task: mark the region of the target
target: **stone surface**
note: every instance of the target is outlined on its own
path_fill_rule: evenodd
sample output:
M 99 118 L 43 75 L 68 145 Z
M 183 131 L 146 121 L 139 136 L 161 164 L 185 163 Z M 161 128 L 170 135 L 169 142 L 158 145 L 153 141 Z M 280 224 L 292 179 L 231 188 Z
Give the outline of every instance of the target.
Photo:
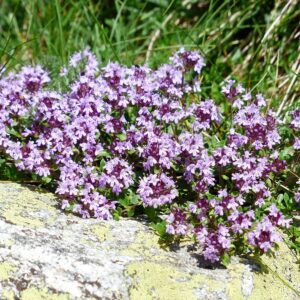
M 263 257 L 263 261 L 269 268 L 267 272 L 252 261 L 235 258 L 227 269 L 221 268 L 209 269 L 198 254 L 184 245 L 173 251 L 160 249 L 158 238 L 145 223 L 129 219 L 118 221 L 101 222 L 96 220 L 84 220 L 72 215 L 67 215 L 58 209 L 56 199 L 52 194 L 38 191 L 32 187 L 4 182 L 0 185 L 0 299 L 22 299 L 26 300 L 53 299 L 149 299 L 176 300 L 189 299 L 298 299 L 297 293 L 286 285 L 300 291 L 300 281 L 299 266 L 295 263 L 296 257 L 283 243 L 275 259 Z

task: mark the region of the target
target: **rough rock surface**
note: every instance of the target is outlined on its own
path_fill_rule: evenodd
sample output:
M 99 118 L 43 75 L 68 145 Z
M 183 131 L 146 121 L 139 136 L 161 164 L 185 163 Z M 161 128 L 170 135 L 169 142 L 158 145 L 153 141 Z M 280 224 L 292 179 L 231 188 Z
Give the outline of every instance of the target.
M 95 220 L 84 220 L 72 215 L 66 215 L 57 208 L 57 203 L 53 194 L 37 191 L 33 187 L 10 183 L 0 183 L 0 299 L 22 299 L 26 300 L 53 299 L 158 299 L 166 300 L 205 299 L 298 299 L 298 295 L 281 280 L 282 279 L 296 290 L 300 290 L 300 281 L 299 266 L 295 264 L 296 259 L 292 252 L 283 244 L 275 259 L 264 257 L 262 261 L 270 267 L 269 272 L 265 272 L 251 260 L 243 260 L 236 258 L 227 269 L 207 269 L 199 256 L 185 246 L 179 247 L 176 251 L 164 250 L 159 247 L 158 238 L 144 223 L 132 220 L 102 222 Z

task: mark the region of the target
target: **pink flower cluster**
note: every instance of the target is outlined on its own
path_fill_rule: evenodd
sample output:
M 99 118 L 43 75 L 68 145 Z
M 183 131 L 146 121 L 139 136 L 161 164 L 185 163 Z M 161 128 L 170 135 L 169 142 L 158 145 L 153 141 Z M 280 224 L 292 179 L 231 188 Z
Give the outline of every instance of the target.
M 295 139 L 294 140 L 293 147 L 296 152 L 297 157 L 300 159 L 300 109 L 296 109 L 290 113 L 292 119 L 290 123 L 290 127 L 294 130 Z M 300 177 L 299 180 L 297 182 L 298 188 L 295 193 L 295 198 L 296 202 L 300 203 Z
M 17 73 L 11 73 L 0 80 L 0 151 L 21 170 L 51 178 L 57 186 L 56 192 L 61 200 L 62 206 L 86 218 L 110 219 L 128 191 L 138 194 L 140 206 L 155 208 L 159 213 L 163 211 L 167 234 L 174 235 L 194 234 L 203 250 L 204 257 L 211 261 L 218 261 L 225 252 L 230 252 L 237 243 L 242 243 L 241 236 L 246 236 L 245 248 L 265 252 L 272 248 L 279 239 L 276 228 L 288 226 L 289 222 L 272 202 L 273 192 L 267 183 L 271 175 L 280 174 L 285 168 L 285 162 L 280 159 L 276 148 L 281 140 L 274 113 L 266 109 L 266 101 L 261 94 L 253 95 L 239 84 L 232 80 L 226 81 L 221 89 L 231 109 L 231 116 L 223 115 L 213 99 L 201 99 L 200 81 L 202 68 L 206 65 L 198 52 L 181 49 L 172 56 L 169 64 L 165 64 L 154 70 L 146 66 L 126 67 L 113 62 L 101 69 L 93 53 L 87 50 L 77 53 L 70 58 L 69 64 L 62 69 L 60 77 L 52 82 L 48 73 L 40 67 L 24 67 Z M 299 129 L 299 112 L 295 111 L 291 127 Z M 295 143 L 295 149 L 299 149 L 299 139 Z

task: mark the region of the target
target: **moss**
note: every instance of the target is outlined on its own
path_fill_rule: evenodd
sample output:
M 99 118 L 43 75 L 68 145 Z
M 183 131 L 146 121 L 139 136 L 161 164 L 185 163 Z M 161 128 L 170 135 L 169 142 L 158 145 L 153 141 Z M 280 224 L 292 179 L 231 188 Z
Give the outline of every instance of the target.
M 2 281 L 6 280 L 10 278 L 11 273 L 15 272 L 18 269 L 12 264 L 10 264 L 6 262 L 2 262 L 1 264 L 0 262 L 0 281 Z
M 196 295 L 197 290 L 201 289 L 201 295 L 205 294 L 208 291 L 212 291 L 217 292 L 223 290 L 223 283 L 203 274 L 198 274 L 192 275 L 186 272 L 179 271 L 167 265 L 144 261 L 146 262 L 137 262 L 129 264 L 125 274 L 132 279 L 132 284 L 129 291 L 131 300 L 149 299 L 178 300 L 187 299 L 191 300 L 200 298 Z
M 39 289 L 35 287 L 31 287 L 21 292 L 21 296 L 20 299 L 23 300 L 67 300 L 71 298 L 66 294 L 60 294 L 50 293 L 47 288 Z

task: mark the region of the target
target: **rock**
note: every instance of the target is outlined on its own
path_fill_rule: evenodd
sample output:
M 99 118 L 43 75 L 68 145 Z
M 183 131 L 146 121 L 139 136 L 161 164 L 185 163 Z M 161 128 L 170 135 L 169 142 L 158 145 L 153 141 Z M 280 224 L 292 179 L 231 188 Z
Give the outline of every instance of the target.
M 86 220 L 60 212 L 54 195 L 40 191 L 32 187 L 13 183 L 1 182 L 0 187 L 0 299 L 20 299 L 24 300 L 55 299 L 128 299 L 137 300 L 152 299 L 173 300 L 196 299 L 297 299 L 297 293 L 300 289 L 300 279 L 299 268 L 296 263 L 296 258 L 286 245 L 282 244 L 276 258 L 263 257 L 262 261 L 270 268 L 264 269 L 252 260 L 234 258 L 228 268 L 207 268 L 200 255 L 190 250 L 188 246 L 182 246 L 175 250 L 163 250 L 158 243 L 158 238 L 145 223 L 128 219 L 104 222 L 96 220 Z

